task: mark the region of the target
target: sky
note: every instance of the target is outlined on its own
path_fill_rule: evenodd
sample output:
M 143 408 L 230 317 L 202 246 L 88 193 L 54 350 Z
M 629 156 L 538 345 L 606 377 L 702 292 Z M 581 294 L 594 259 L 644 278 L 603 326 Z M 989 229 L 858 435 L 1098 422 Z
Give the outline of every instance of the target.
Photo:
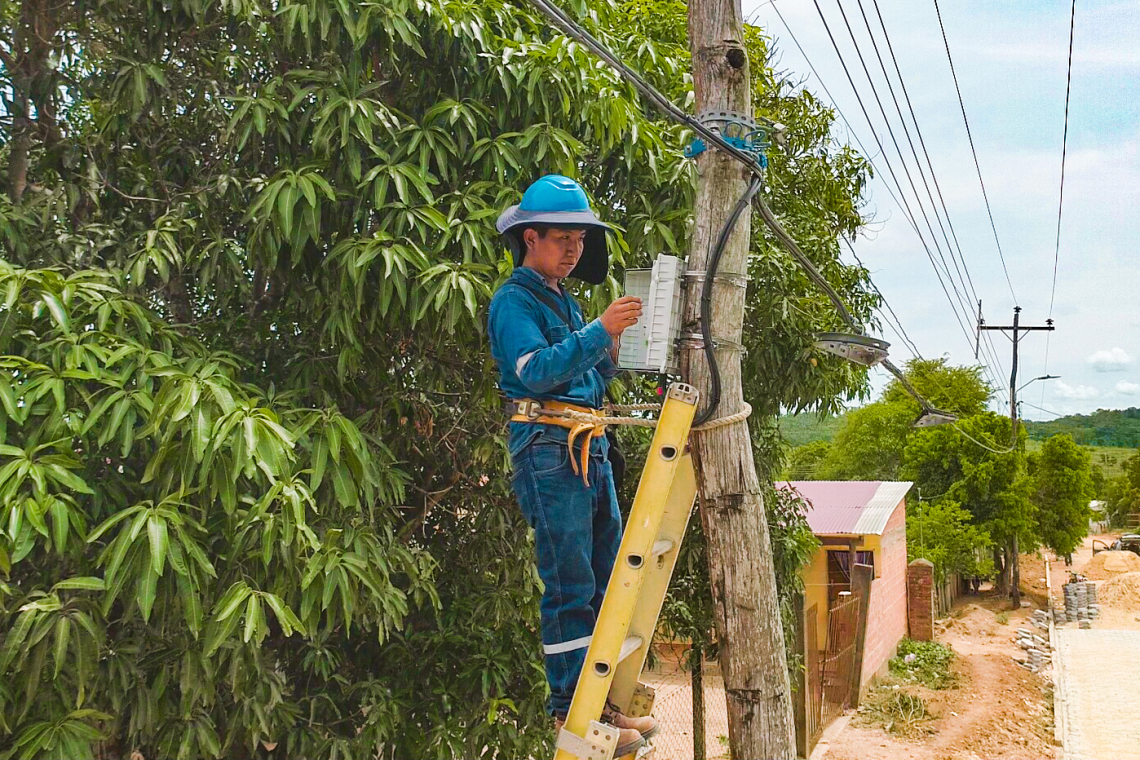
M 1021 307 L 1021 325 L 1042 325 L 1052 316 L 1055 332 L 1027 332 L 1020 343 L 1018 386 L 1047 373 L 1060 379 L 1035 381 L 1018 393 L 1025 419 L 1051 419 L 1058 415 L 1140 406 L 1140 1 L 1077 0 L 1063 204 L 1055 296 L 1050 310 L 1057 229 L 1071 4 L 1069 0 L 942 0 L 939 4 L 993 219 L 991 226 L 932 0 L 877 0 L 968 274 L 962 285 L 884 79 L 856 0 L 841 0 L 918 193 L 912 190 L 841 15 L 838 0 L 817 0 L 875 129 L 870 128 L 812 0 L 743 0 L 744 17 L 774 39 L 775 68 L 844 113 L 852 129 L 837 118 L 834 139 L 857 147 L 860 139 L 879 171 L 868 187 L 864 212 L 872 221 L 853 247 L 922 356 L 963 364 L 974 363 L 975 292 L 988 325 L 1012 325 L 1014 305 Z M 944 266 L 932 241 L 936 237 L 962 298 L 947 285 L 963 324 L 958 322 L 919 237 L 888 190 L 899 194 L 886 164 L 890 163 L 934 260 Z M 862 0 L 935 202 L 938 197 L 875 13 L 875 0 Z M 982 357 L 994 382 L 1003 386 L 992 407 L 1007 411 L 1012 343 L 999 332 L 989 332 L 992 345 Z M 896 364 L 912 357 L 903 340 L 884 325 Z M 871 375 L 877 391 L 890 378 L 880 369 Z M 1009 275 L 1008 283 L 998 253 L 999 243 Z M 931 221 L 932 237 L 917 198 Z

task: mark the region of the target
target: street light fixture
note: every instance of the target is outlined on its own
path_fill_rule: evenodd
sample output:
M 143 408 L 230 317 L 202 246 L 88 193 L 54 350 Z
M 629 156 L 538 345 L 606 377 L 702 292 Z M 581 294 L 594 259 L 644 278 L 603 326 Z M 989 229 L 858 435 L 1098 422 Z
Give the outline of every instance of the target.
M 823 332 L 816 334 L 815 348 L 836 355 L 866 367 L 872 367 L 888 357 L 889 342 L 863 335 L 834 332 Z
M 1047 375 L 1040 376 L 1032 379 L 1027 382 L 1019 388 L 1017 390 L 1018 393 L 1026 387 L 1032 383 L 1039 380 L 1045 380 L 1058 379 L 1062 376 L 1056 375 Z
M 918 428 L 927 428 L 947 424 L 951 424 L 958 419 L 955 415 L 945 412 L 940 411 L 931 407 L 923 408 L 922 415 L 914 422 L 913 427 Z

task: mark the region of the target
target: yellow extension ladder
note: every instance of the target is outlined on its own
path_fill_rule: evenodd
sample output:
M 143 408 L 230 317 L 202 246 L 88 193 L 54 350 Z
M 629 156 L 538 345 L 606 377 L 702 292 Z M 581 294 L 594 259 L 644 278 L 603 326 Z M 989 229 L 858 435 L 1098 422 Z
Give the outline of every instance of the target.
M 655 692 L 639 680 L 696 496 L 695 472 L 687 442 L 700 393 L 692 386 L 674 382 L 667 391 L 653 439 L 566 721 L 556 740 L 556 760 L 613 760 L 618 740 L 617 728 L 598 722 L 608 698 L 625 715 L 638 717 L 650 714 Z

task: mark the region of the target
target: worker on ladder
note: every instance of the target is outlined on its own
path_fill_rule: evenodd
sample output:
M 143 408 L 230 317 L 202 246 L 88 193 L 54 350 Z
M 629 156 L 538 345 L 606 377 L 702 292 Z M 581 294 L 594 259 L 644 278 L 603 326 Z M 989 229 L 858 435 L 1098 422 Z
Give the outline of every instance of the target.
M 584 190 L 570 178 L 549 174 L 532 183 L 517 206 L 511 206 L 498 218 L 497 227 L 513 253 L 515 270 L 492 298 L 489 314 L 491 351 L 500 373 L 500 388 L 509 398 L 509 446 L 513 469 L 512 486 L 527 522 L 534 529 L 539 573 L 545 587 L 541 605 L 541 625 L 545 667 L 551 692 L 548 708 L 560 729 L 567 716 L 620 543 L 622 528 L 605 426 L 554 415 L 569 410 L 601 417 L 607 383 L 618 373 L 617 358 L 620 335 L 642 315 L 640 298 L 618 297 L 599 318 L 587 323 L 577 302 L 559 284 L 569 276 L 597 285 L 605 280 L 609 266 L 606 236 L 609 228 L 592 213 Z M 627 717 L 609 705 L 601 719 L 619 730 L 616 758 L 634 753 L 659 727 L 652 717 Z

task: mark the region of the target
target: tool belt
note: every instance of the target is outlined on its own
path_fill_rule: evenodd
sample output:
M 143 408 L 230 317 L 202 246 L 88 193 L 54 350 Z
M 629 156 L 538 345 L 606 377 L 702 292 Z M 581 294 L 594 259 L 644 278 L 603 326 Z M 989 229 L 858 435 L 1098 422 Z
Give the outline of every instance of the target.
M 584 483 L 588 485 L 588 469 L 591 440 L 605 435 L 606 425 L 564 416 L 566 411 L 571 411 L 601 418 L 605 416 L 604 411 L 551 400 L 538 401 L 527 399 L 507 401 L 506 412 L 510 417 L 511 422 L 532 423 L 554 425 L 569 429 L 567 442 L 572 470 L 576 475 L 580 474 Z M 583 436 L 579 457 L 580 461 L 576 459 L 574 445 L 579 436 Z

